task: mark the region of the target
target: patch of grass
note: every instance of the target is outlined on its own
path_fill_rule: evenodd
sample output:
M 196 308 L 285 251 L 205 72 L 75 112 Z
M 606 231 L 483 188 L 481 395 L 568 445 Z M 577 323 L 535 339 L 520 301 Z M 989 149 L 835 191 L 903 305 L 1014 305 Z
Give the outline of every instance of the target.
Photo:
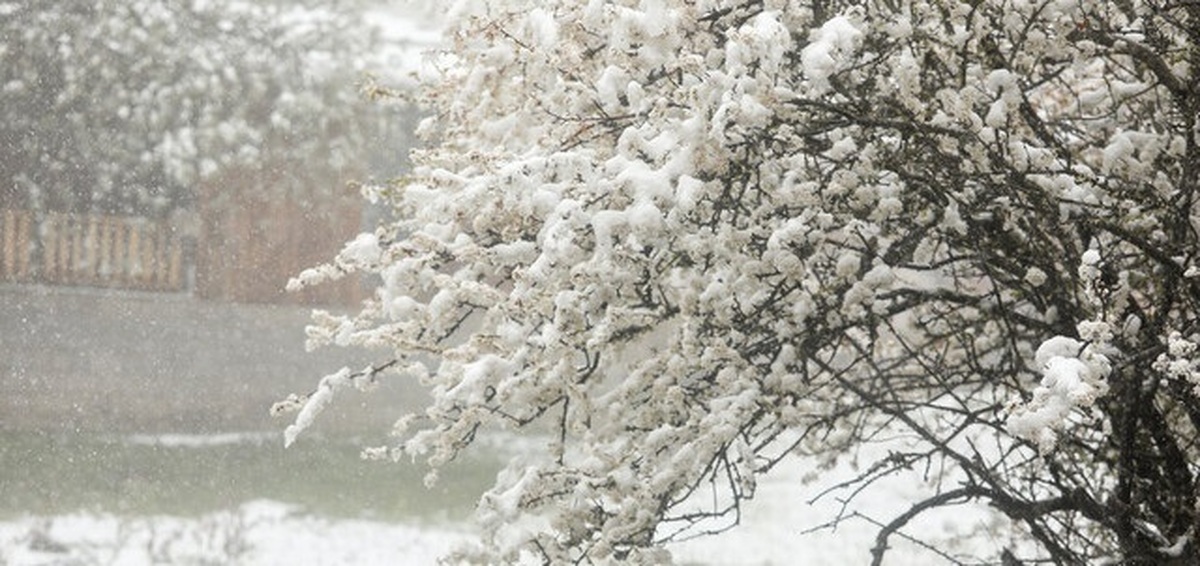
M 360 447 L 353 442 L 307 438 L 286 450 L 277 442 L 250 442 L 197 446 L 171 446 L 135 443 L 99 435 L 61 435 L 32 432 L 0 431 L 0 517 L 10 518 L 22 514 L 57 514 L 85 510 L 125 515 L 164 514 L 190 516 L 231 508 L 252 499 L 271 499 L 299 505 L 309 512 L 334 517 L 367 517 L 381 520 L 432 521 L 466 519 L 478 495 L 493 481 L 501 462 L 480 457 L 452 464 L 442 471 L 439 484 L 429 490 L 422 483 L 426 469 L 421 465 L 364 461 L 359 458 Z

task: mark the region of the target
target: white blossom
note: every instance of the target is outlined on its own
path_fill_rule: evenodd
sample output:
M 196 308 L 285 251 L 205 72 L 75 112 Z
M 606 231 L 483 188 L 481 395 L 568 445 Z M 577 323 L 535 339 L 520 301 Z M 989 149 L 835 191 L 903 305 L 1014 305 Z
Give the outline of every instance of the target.
M 731 526 L 762 475 L 789 457 L 810 457 L 826 467 L 878 438 L 909 438 L 918 447 L 876 462 L 853 489 L 905 468 L 921 468 L 942 491 L 912 511 L 980 498 L 1022 526 L 1030 560 L 1073 563 L 1171 545 L 1114 531 L 1113 525 L 1150 521 L 1166 538 L 1194 525 L 1194 493 L 1176 491 L 1120 458 L 1150 458 L 1145 470 L 1195 470 L 1196 453 L 1185 406 L 1195 406 L 1193 338 L 1160 336 L 1166 328 L 1195 333 L 1198 309 L 1184 269 L 1195 257 L 1193 135 L 1184 101 L 1200 99 L 1190 78 L 1195 39 L 1178 26 L 1184 8 L 1137 1 L 805 2 L 741 0 L 590 2 L 461 2 L 438 65 L 422 74 L 428 147 L 413 153 L 413 174 L 371 195 L 391 205 L 396 220 L 351 243 L 330 265 L 300 275 L 305 282 L 360 269 L 381 276 L 377 294 L 356 317 L 320 316 L 310 332 L 319 341 L 384 347 L 433 394 L 429 406 L 404 426 L 391 449 L 439 469 L 486 431 L 551 431 L 547 449 L 506 469 L 480 503 L 481 543 L 458 558 L 507 564 L 525 557 L 549 563 L 664 563 L 671 539 Z M 882 530 L 876 561 L 909 515 Z M 1182 447 L 1184 465 L 1172 460 L 1161 428 Z M 1143 500 L 1171 509 L 1179 523 L 1154 514 Z M 1155 435 L 1139 428 L 1157 416 Z

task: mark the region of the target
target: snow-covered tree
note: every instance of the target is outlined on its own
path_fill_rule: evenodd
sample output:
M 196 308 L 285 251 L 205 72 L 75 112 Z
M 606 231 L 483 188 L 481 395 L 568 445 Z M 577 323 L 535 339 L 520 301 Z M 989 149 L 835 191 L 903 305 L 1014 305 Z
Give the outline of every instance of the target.
M 383 285 L 357 316 L 318 315 L 311 342 L 375 346 L 396 353 L 392 363 L 326 376 L 315 391 L 276 406 L 301 411 L 286 436 L 291 443 L 338 390 L 384 379 L 418 379 L 433 395 L 425 411 L 398 420 L 395 443 L 370 455 L 424 459 L 435 471 L 492 429 L 549 436 L 543 459 L 509 466 L 478 505 L 485 540 L 469 557 L 506 564 L 522 556 L 550 563 L 664 562 L 671 538 L 732 525 L 761 475 L 790 457 L 832 461 L 883 435 L 911 439 L 861 476 L 863 485 L 901 469 L 918 468 L 941 480 L 939 491 L 883 525 L 871 557 L 882 562 L 890 537 L 922 511 L 970 500 L 993 506 L 1027 542 L 1004 550 L 1003 559 L 1078 564 L 1107 560 L 1128 564 L 1200 561 L 1200 309 L 1200 251 L 1196 210 L 1200 177 L 1200 2 L 1171 0 L 707 0 L 509 1 L 460 5 L 445 51 L 428 57 L 422 97 L 431 115 L 421 128 L 430 141 L 411 176 L 367 192 L 394 207 L 396 221 L 350 243 L 334 262 L 299 275 L 295 287 L 353 272 L 378 273 Z
M 328 190 L 330 174 L 364 158 L 373 135 L 370 125 L 379 121 L 355 89 L 372 55 L 370 35 L 348 11 L 326 6 L 229 0 L 105 0 L 94 2 L 0 1 L 0 205 L 73 211 L 97 210 L 160 216 L 190 204 L 201 181 L 234 168 L 270 169 L 269 182 L 257 187 L 246 173 L 240 174 L 235 190 Z

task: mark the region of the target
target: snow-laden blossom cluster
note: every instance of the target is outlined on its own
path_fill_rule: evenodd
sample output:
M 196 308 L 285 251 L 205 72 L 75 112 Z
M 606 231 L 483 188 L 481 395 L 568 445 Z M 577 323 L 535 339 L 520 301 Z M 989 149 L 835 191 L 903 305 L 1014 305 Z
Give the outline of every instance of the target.
M 427 148 L 413 153 L 414 173 L 369 195 L 393 206 L 396 221 L 350 243 L 333 264 L 308 271 L 292 284 L 297 287 L 355 272 L 376 273 L 383 283 L 356 316 L 321 315 L 310 330 L 311 344 L 371 345 L 396 353 L 388 379 L 417 379 L 433 394 L 427 409 L 398 419 L 394 442 L 371 455 L 421 459 L 436 470 L 490 430 L 524 431 L 549 437 L 542 458 L 514 463 L 479 502 L 482 544 L 460 556 L 486 563 L 663 563 L 672 539 L 734 526 L 760 475 L 790 456 L 834 460 L 877 438 L 902 435 L 916 443 L 871 466 L 862 483 L 898 470 L 922 466 L 944 490 L 883 527 L 873 557 L 881 562 L 889 537 L 920 511 L 969 499 L 986 500 L 1017 525 L 1030 545 L 1006 550 L 1009 556 L 1076 564 L 1105 559 L 1152 562 L 1164 556 L 1160 541 L 1193 534 L 1200 406 L 1190 377 L 1168 368 L 1184 347 L 1168 333 L 1195 334 L 1200 288 L 1183 275 L 1198 253 L 1194 209 L 1200 175 L 1199 13 L 1181 4 L 1087 0 L 923 0 L 804 2 L 784 0 L 611 0 L 532 2 L 509 0 L 459 4 L 443 51 L 430 54 L 421 73 Z M 328 401 L 322 389 L 294 406 Z
M 1111 371 L 1110 361 L 1091 344 L 1084 344 L 1072 338 L 1057 336 L 1040 345 L 1035 356 L 1036 365 L 1043 371 L 1040 383 L 1033 391 L 1031 402 L 1018 408 L 1008 421 L 1008 429 L 1015 435 L 1034 442 L 1042 453 L 1050 452 L 1055 446 L 1058 434 L 1066 425 L 1075 411 L 1090 408 L 1108 389 L 1105 379 Z
M 1200 356 L 1196 356 L 1200 345 L 1200 336 L 1184 337 L 1179 331 L 1171 331 L 1167 338 L 1166 352 L 1159 355 L 1154 364 L 1155 369 L 1180 383 L 1190 384 L 1195 394 L 1200 396 Z

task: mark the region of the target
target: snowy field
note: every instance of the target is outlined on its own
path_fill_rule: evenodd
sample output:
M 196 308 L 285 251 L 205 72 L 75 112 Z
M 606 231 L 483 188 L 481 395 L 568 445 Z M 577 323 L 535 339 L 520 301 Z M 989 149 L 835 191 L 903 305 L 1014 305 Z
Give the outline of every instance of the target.
M 305 514 L 286 504 L 265 500 L 248 502 L 233 510 L 192 518 L 165 516 L 122 518 L 107 514 L 80 513 L 54 517 L 25 518 L 0 524 L 0 541 L 4 544 L 0 562 L 12 565 L 85 564 L 141 565 L 149 564 L 430 564 L 467 536 L 464 531 L 442 526 L 421 526 L 348 519 L 330 520 Z
M 230 511 L 190 519 L 168 516 L 121 518 L 106 514 L 79 513 L 54 517 L 30 517 L 0 523 L 0 562 L 13 566 L 110 564 L 119 565 L 180 564 L 331 564 L 354 565 L 385 564 L 418 565 L 432 564 L 456 545 L 471 539 L 468 527 L 460 525 L 420 525 L 352 519 L 331 520 L 302 513 L 285 504 L 272 501 L 252 501 Z M 678 564 L 717 566 L 818 565 L 869 564 L 874 532 L 866 522 L 844 523 L 837 531 L 802 534 L 798 525 L 807 523 L 815 515 L 802 504 L 792 507 L 781 499 L 762 498 L 752 508 L 744 526 L 717 537 L 694 540 L 672 548 Z M 935 554 L 897 540 L 885 563 L 914 565 L 947 563 Z M 968 513 L 934 526 L 948 535 L 985 520 L 977 513 Z
M 427 565 L 471 537 L 470 525 L 460 520 L 439 520 L 413 516 L 411 520 L 393 517 L 383 520 L 326 516 L 296 505 L 258 498 L 226 510 L 185 517 L 173 515 L 133 515 L 83 511 L 44 516 L 23 515 L 0 522 L 0 563 L 13 566 L 54 565 L 242 564 L 253 565 L 290 564 L 378 564 Z M 835 530 L 804 531 L 828 522 L 840 508 L 835 493 L 811 505 L 807 502 L 819 489 L 851 474 L 849 467 L 836 468 L 817 483 L 805 485 L 796 480 L 807 470 L 795 465 L 761 481 L 758 497 L 747 506 L 740 527 L 716 537 L 699 538 L 672 546 L 677 564 L 714 566 L 825 565 L 868 564 L 877 529 L 866 516 L 881 521 L 908 508 L 911 498 L 922 492 L 921 482 L 906 478 L 884 485 L 862 497 L 856 509 L 861 515 L 843 521 Z M 959 507 L 932 514 L 903 531 L 939 541 L 938 550 L 952 555 L 973 549 L 989 552 L 1012 542 L 976 535 L 967 546 L 955 539 L 977 532 L 999 532 L 990 515 L 980 509 Z M 937 564 L 949 561 L 896 536 L 890 541 L 893 550 L 884 564 Z M 212 448 L 191 438 L 167 438 L 177 447 Z M 231 440 L 226 436 L 214 436 L 213 443 L 224 444 Z M 412 490 L 425 490 L 418 482 L 410 482 Z
M 158 301 L 84 293 L 0 287 L 0 350 L 23 354 L 0 357 L 0 387 L 0 565 L 185 564 L 378 564 L 425 565 L 471 536 L 466 521 L 472 500 L 494 477 L 498 462 L 533 447 L 534 440 L 506 438 L 481 443 L 477 460 L 444 472 L 437 490 L 424 489 L 421 468 L 360 461 L 359 446 L 379 443 L 393 414 L 413 402 L 413 390 L 401 387 L 336 402 L 312 435 L 283 450 L 282 423 L 267 418 L 266 407 L 287 393 L 311 387 L 321 369 L 340 361 L 299 356 L 307 310 L 218 305 L 186 300 Z M 827 531 L 803 532 L 831 521 L 838 511 L 838 492 L 809 505 L 816 493 L 853 475 L 850 465 L 836 468 L 809 485 L 798 480 L 811 470 L 795 465 L 761 480 L 757 497 L 746 507 L 739 527 L 718 537 L 697 539 L 672 547 L 677 563 L 696 566 L 839 565 L 868 564 L 877 528 L 866 518 L 854 517 Z M 949 554 L 979 547 L 986 558 L 1018 542 L 986 534 L 972 537 L 966 548 L 953 539 L 977 531 L 1001 533 L 984 510 L 956 506 L 913 523 L 905 531 L 943 541 L 936 546 Z M 909 476 L 863 494 L 858 513 L 882 521 L 902 512 L 929 487 Z M 943 564 L 947 560 L 895 537 L 886 564 Z M 138 395 L 122 393 L 128 375 L 137 375 Z M 73 343 L 73 350 L 59 356 L 55 343 Z M 129 353 L 116 360 L 111 352 Z

